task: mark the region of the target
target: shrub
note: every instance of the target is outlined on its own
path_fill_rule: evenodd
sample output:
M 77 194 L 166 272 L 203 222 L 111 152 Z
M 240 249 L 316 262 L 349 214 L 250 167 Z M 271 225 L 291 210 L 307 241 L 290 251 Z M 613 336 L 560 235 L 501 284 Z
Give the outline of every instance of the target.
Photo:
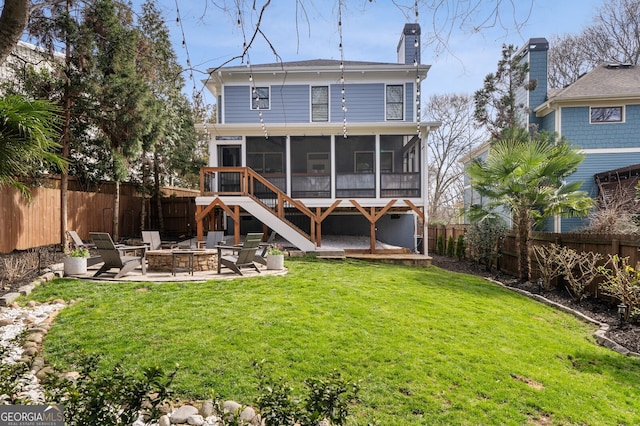
M 436 254 L 441 255 L 445 254 L 444 253 L 444 237 L 441 235 L 437 237 L 436 244 Z
M 630 266 L 628 257 L 621 258 L 617 255 L 610 255 L 607 264 L 597 269 L 604 275 L 605 279 L 601 286 L 602 292 L 615 298 L 625 305 L 626 309 L 623 317 L 624 321 L 628 321 L 640 317 L 640 264 L 634 268 Z
M 80 375 L 76 380 L 70 380 L 55 374 L 50 374 L 45 382 L 47 401 L 64 404 L 66 424 L 71 426 L 96 425 L 129 425 L 137 420 L 143 407 L 145 418 L 156 418 L 160 417 L 160 406 L 171 397 L 170 385 L 178 370 L 165 374 L 158 367 L 144 368 L 141 374 L 128 373 L 117 365 L 108 373 L 101 372 L 99 368 L 99 357 L 95 355 L 83 355 L 74 363 Z
M 537 261 L 544 288 L 549 289 L 551 286 L 551 282 L 555 277 L 563 276 L 565 280 L 567 289 L 573 299 L 578 302 L 587 297 L 587 289 L 591 284 L 600 274 L 598 263 L 602 258 L 602 254 L 591 252 L 578 252 L 570 248 L 553 244 L 546 246 L 534 246 L 533 251 Z
M 504 220 L 497 216 L 488 216 L 483 219 L 470 225 L 465 236 L 469 251 L 469 254 L 472 260 L 479 264 L 484 264 L 489 272 L 497 262 L 502 244 L 508 230 Z
M 537 245 L 533 246 L 533 251 L 538 267 L 539 274 L 542 281 L 543 288 L 547 289 L 551 289 L 551 282 L 556 278 L 562 275 L 562 263 L 558 260 L 562 250 L 561 246 L 554 244 L 549 245 Z
M 454 236 L 450 236 L 447 242 L 446 253 L 448 257 L 454 257 L 455 251 L 455 241 L 453 237 Z
M 602 258 L 602 254 L 591 252 L 578 252 L 564 246 L 559 254 L 558 259 L 562 267 L 562 272 L 567 284 L 567 288 L 575 301 L 579 302 L 587 296 L 586 290 L 590 285 L 600 274 L 597 264 Z
M 457 241 L 455 252 L 456 257 L 460 260 L 464 259 L 466 250 L 466 244 L 464 235 L 459 235 Z
M 293 387 L 287 385 L 281 377 L 273 383 L 264 373 L 263 363 L 253 363 L 258 375 L 262 393 L 257 400 L 257 407 L 266 426 L 284 426 L 289 425 L 314 426 L 319 424 L 326 419 L 333 425 L 344 425 L 349 414 L 348 410 L 349 404 L 357 402 L 358 384 L 344 380 L 336 370 L 324 379 L 306 379 L 307 397 L 293 397 Z

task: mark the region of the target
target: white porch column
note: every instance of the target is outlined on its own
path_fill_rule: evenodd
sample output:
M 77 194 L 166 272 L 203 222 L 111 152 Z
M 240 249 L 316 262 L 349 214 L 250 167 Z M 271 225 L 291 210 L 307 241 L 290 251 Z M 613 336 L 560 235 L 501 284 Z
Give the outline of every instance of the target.
M 336 136 L 332 133 L 330 141 L 330 160 L 331 178 L 330 176 L 331 182 L 331 186 L 330 190 L 331 194 L 331 199 L 336 199 L 336 163 L 335 159 L 336 151 L 336 139 L 335 141 Z
M 421 171 L 423 178 L 422 188 L 423 208 L 424 217 L 423 224 L 423 254 L 428 255 L 428 212 L 429 203 L 428 200 L 428 188 L 429 182 L 428 169 L 428 148 L 427 143 L 428 132 L 430 131 L 430 127 L 426 127 L 421 133 L 422 134 L 420 143 L 422 160 L 421 165 Z
M 380 185 L 381 187 L 381 168 L 380 157 L 381 159 L 380 150 L 380 134 L 375 134 L 375 167 L 374 171 L 375 175 L 375 198 L 380 199 L 381 190 Z
M 285 149 L 286 179 L 286 194 L 291 197 L 292 191 L 292 184 L 291 179 L 292 175 L 291 170 L 292 166 L 291 159 L 291 142 L 290 135 L 287 135 L 285 141 Z

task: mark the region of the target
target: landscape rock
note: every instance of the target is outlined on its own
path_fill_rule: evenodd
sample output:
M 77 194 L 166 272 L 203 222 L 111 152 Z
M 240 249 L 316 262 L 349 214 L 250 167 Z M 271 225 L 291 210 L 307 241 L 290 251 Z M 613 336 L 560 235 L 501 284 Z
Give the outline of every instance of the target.
M 171 423 L 178 424 L 187 422 L 189 417 L 194 415 L 199 414 L 199 410 L 195 407 L 190 405 L 183 405 L 173 412 L 170 416 Z
M 200 426 L 204 425 L 205 422 L 203 416 L 199 414 L 188 416 L 187 423 L 190 425 L 196 426 Z

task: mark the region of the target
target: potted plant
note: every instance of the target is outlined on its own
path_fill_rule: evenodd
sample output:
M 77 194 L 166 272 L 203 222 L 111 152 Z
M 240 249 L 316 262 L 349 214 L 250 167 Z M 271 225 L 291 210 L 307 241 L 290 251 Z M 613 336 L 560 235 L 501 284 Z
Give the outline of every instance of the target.
M 268 270 L 282 270 L 284 267 L 284 250 L 282 246 L 278 244 L 271 244 L 268 249 L 266 258 Z
M 68 252 L 66 256 L 63 261 L 64 267 L 64 275 L 81 275 L 86 274 L 87 270 L 87 259 L 89 256 L 89 249 L 80 247 Z

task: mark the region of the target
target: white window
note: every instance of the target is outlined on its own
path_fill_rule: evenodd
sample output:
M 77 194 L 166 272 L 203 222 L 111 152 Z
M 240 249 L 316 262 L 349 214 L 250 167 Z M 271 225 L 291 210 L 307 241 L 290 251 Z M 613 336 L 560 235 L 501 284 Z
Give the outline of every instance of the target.
M 329 119 L 329 93 L 328 86 L 315 86 L 311 88 L 311 104 L 312 122 L 327 122 Z
M 386 120 L 403 120 L 403 101 L 404 85 L 386 85 Z
M 270 109 L 270 87 L 253 87 L 251 91 L 251 110 L 266 110 Z
M 618 106 L 614 107 L 590 107 L 590 123 L 612 123 L 623 122 L 624 118 L 623 113 L 623 106 Z

